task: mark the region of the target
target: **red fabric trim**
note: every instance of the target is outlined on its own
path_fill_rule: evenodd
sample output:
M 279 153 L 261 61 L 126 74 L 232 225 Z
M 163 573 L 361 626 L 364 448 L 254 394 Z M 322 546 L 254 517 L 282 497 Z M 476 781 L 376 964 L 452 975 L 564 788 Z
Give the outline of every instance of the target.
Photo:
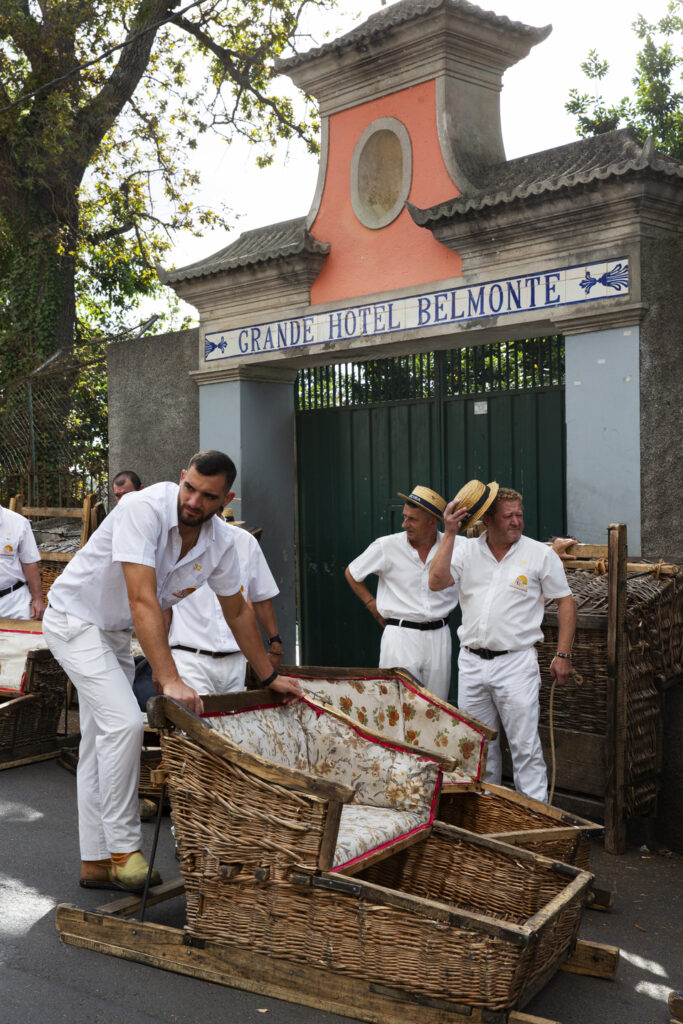
M 365 859 L 371 854 L 390 847 L 401 840 L 417 833 L 427 828 L 431 823 L 431 821 L 419 826 L 409 832 L 403 834 L 390 841 L 382 844 L 367 851 L 363 854 L 331 869 L 332 872 L 337 872 L 348 866 L 359 862 Z
M 414 687 L 404 680 L 400 680 L 404 686 L 421 699 L 438 708 L 445 713 L 471 728 L 481 736 L 485 738 L 482 732 L 455 712 L 455 710 L 450 710 L 450 707 L 446 707 L 422 693 L 418 693 Z
M 14 633 L 18 633 L 24 635 L 34 635 L 39 637 L 43 635 L 42 632 L 42 627 L 40 631 L 21 629 L 9 629 L 2 627 L 4 628 L 0 628 L 0 632 Z

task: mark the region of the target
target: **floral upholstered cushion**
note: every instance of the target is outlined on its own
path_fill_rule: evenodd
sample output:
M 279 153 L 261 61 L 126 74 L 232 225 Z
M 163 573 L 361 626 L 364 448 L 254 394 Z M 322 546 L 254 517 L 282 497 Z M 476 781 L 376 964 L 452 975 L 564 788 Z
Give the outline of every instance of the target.
M 318 699 L 322 699 L 344 713 L 361 726 L 365 726 L 391 739 L 403 742 L 403 725 L 399 697 L 399 682 L 395 679 L 346 679 L 338 681 L 322 679 L 301 679 L 302 687 Z
M 387 808 L 362 806 L 354 804 L 343 805 L 342 813 L 334 859 L 333 870 L 338 869 L 359 858 L 367 855 L 427 825 L 421 814 L 405 811 L 399 812 Z
M 0 693 L 8 694 L 12 696 L 19 695 L 23 692 L 27 656 L 29 651 L 48 647 L 42 634 L 18 629 L 1 629 L 0 634 Z
M 445 706 L 412 688 L 405 681 L 400 681 L 401 695 L 400 702 L 404 728 L 404 740 L 406 744 L 413 744 L 427 750 L 432 750 L 452 757 L 456 762 L 457 771 L 469 777 L 469 781 L 481 779 L 481 760 L 485 747 L 485 736 L 459 715 L 456 708 Z
M 440 769 L 438 764 L 367 737 L 361 730 L 329 713 L 321 712 L 302 701 L 297 705 L 306 738 L 310 771 L 330 780 L 345 784 L 355 790 L 353 802 L 357 804 L 413 811 L 425 820 L 429 817 L 440 777 Z
M 309 769 L 306 740 L 299 718 L 298 705 L 266 707 L 246 709 L 235 713 L 208 716 L 204 719 L 208 725 L 241 747 L 263 758 L 289 767 L 305 770 Z

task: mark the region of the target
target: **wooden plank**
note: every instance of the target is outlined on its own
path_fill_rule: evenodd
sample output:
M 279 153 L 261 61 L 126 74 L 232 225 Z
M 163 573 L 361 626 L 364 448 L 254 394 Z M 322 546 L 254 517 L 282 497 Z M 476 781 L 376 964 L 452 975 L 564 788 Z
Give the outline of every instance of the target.
M 90 519 L 91 511 L 96 495 L 93 491 L 84 498 L 81 515 L 82 521 L 79 548 L 82 548 L 87 542 L 90 532 Z
M 611 978 L 615 976 L 618 967 L 620 952 L 618 947 L 579 939 L 576 944 L 575 950 L 562 966 L 562 970 L 567 972 L 603 978 Z
M 626 571 L 630 573 L 646 573 L 655 572 L 660 575 L 669 576 L 678 575 L 680 571 L 677 566 L 665 563 L 650 563 L 628 562 L 626 565 Z M 598 566 L 598 561 L 563 560 L 563 568 L 577 569 L 594 572 Z
M 142 902 L 141 894 L 126 894 L 118 899 L 114 899 L 103 905 L 96 908 L 96 913 L 103 913 L 121 917 L 134 915 L 139 912 Z M 170 881 L 150 888 L 145 906 L 151 906 L 181 895 L 185 892 L 184 882 L 181 876 Z
M 318 857 L 318 866 L 325 871 L 331 870 L 334 864 L 334 855 L 336 848 L 343 805 L 340 801 L 329 801 Z
M 38 550 L 42 560 L 60 563 L 68 563 L 74 556 L 75 552 L 54 551 L 44 550 Z
M 20 632 L 42 634 L 42 622 L 37 620 L 23 620 L 11 618 L 6 618 L 0 617 L 0 631 L 6 630 L 11 631 L 16 631 Z
M 559 728 L 556 726 L 554 731 L 555 739 L 557 787 L 584 795 L 603 798 L 605 794 L 607 772 L 606 765 L 606 740 L 604 736 Z M 550 752 L 550 727 L 540 726 L 539 733 L 546 758 L 549 764 Z M 505 774 L 511 774 L 511 762 L 506 751 L 504 758 Z
M 624 803 L 624 793 L 626 764 L 627 720 L 625 659 L 626 655 L 626 567 L 627 555 L 626 526 L 622 524 L 610 524 L 608 531 L 610 566 L 608 585 L 607 676 L 606 774 L 605 845 L 607 852 L 620 854 L 626 851 L 626 827 Z
M 61 752 L 61 747 L 53 751 L 32 755 L 9 761 L 0 761 L 0 771 L 11 768 L 43 761 L 59 757 Z
M 607 911 L 613 908 L 616 896 L 616 890 L 609 890 L 593 885 L 587 896 L 587 901 L 586 905 L 588 909 L 599 911 Z
M 183 929 L 143 922 L 122 920 L 118 917 L 79 910 L 68 905 L 57 907 L 56 924 L 62 942 L 185 975 L 377 1024 L 505 1024 L 507 1014 L 466 1007 L 464 1011 L 445 1009 L 446 999 L 430 1000 L 405 990 L 395 990 L 296 961 L 282 960 L 239 945 L 207 941 L 194 944 L 187 940 Z M 514 1024 L 528 1024 L 523 1017 Z M 508 1024 L 515 1019 L 508 1017 Z
M 603 545 L 576 543 L 569 546 L 565 549 L 565 554 L 574 558 L 579 559 L 583 558 L 596 559 L 608 557 L 608 545 Z
M 508 1017 L 508 1024 L 559 1024 L 559 1022 L 515 1011 L 512 1011 Z
M 32 516 L 46 518 L 73 518 L 82 519 L 83 515 L 83 507 L 76 508 L 37 506 L 23 506 L 22 513 L 26 516 Z
M 672 991 L 669 995 L 668 1000 L 668 1009 L 675 1021 L 683 1021 L 683 992 Z
M 431 832 L 431 827 L 402 838 L 372 853 L 341 871 L 338 873 L 347 876 L 352 876 L 363 871 L 371 865 L 386 859 L 401 851 L 424 841 Z

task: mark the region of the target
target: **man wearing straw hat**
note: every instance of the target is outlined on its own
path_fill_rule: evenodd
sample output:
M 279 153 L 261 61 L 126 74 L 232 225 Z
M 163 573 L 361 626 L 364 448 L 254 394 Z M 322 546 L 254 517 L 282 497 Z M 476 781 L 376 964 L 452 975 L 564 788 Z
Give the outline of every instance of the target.
M 230 530 L 217 515 L 235 494 L 229 490 L 237 474 L 233 461 L 221 451 L 197 452 L 181 475 L 180 484 L 162 482 L 126 496 L 71 561 L 52 588 L 42 630 L 49 647 L 78 690 L 81 732 L 77 780 L 82 887 L 142 891 L 149 869 L 141 850 L 138 782 L 143 730 L 142 716 L 133 693 L 133 660 L 130 647 L 133 626 L 154 674 L 156 689 L 199 714 L 203 709 L 201 697 L 183 681 L 169 648 L 164 611 L 206 583 L 216 594 L 228 624 L 263 685 L 283 693 L 287 703 L 303 695 L 298 680 L 274 672 L 260 638 L 254 615 L 240 594 L 239 564 Z M 152 885 L 161 882 L 157 871 L 151 875 Z
M 462 624 L 458 631 L 460 641 L 458 703 L 462 709 L 495 729 L 503 725 L 511 750 L 515 787 L 519 792 L 543 802 L 547 801 L 547 773 L 538 732 L 540 675 L 534 644 L 543 638 L 542 625 L 545 600 L 554 600 L 558 610 L 558 649 L 550 671 L 559 685 L 568 681 L 571 668 L 570 655 L 576 621 L 576 606 L 558 554 L 545 544 L 523 536 L 522 496 L 516 491 L 490 484 L 483 517 L 488 531 L 466 545 L 457 544 L 462 502 L 468 500 L 459 495 L 447 505 L 444 514 L 445 534 L 431 565 L 429 586 L 437 592 L 459 586 Z M 499 739 L 489 742 L 486 779 L 495 783 L 501 782 L 502 764 Z
M 345 577 L 353 591 L 383 628 L 380 650 L 379 667 L 402 667 L 411 672 L 422 684 L 444 700 L 448 698 L 451 670 L 451 636 L 447 618 L 459 600 L 457 586 L 453 585 L 437 593 L 431 592 L 428 585 L 430 567 L 442 537 L 437 528 L 446 504 L 445 499 L 428 487 L 417 484 L 409 495 L 398 493 L 404 499 L 402 532 L 378 538 L 346 568 Z M 377 598 L 373 596 L 363 581 L 370 573 L 378 576 Z M 468 510 L 464 507 L 454 516 L 459 523 L 466 518 Z M 457 543 L 465 543 L 464 538 L 457 538 Z

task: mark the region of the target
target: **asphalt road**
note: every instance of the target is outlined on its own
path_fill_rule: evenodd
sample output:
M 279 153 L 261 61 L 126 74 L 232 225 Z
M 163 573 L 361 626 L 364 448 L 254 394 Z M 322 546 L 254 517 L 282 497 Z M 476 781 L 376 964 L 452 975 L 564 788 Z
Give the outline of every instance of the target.
M 61 902 L 92 909 L 107 900 L 109 893 L 82 890 L 78 885 L 79 860 L 76 830 L 75 778 L 53 760 L 0 772 L 0 1024 L 149 1024 L 162 1021 L 166 1024 L 331 1024 L 349 1019 L 132 963 L 60 943 L 54 924 L 56 906 Z M 524 1011 L 563 1024 L 669 1024 L 666 1002 L 670 989 L 683 990 L 683 856 L 631 848 L 621 857 L 609 856 L 596 842 L 591 867 L 602 887 L 617 889 L 616 904 L 609 913 L 584 912 L 580 937 L 620 947 L 622 957 L 616 978 L 608 981 L 559 972 Z M 167 818 L 163 820 L 157 864 L 168 881 L 178 874 Z M 178 926 L 183 924 L 183 900 L 177 899 L 148 910 L 148 920 Z M 144 825 L 147 851 L 151 848 L 153 825 Z

